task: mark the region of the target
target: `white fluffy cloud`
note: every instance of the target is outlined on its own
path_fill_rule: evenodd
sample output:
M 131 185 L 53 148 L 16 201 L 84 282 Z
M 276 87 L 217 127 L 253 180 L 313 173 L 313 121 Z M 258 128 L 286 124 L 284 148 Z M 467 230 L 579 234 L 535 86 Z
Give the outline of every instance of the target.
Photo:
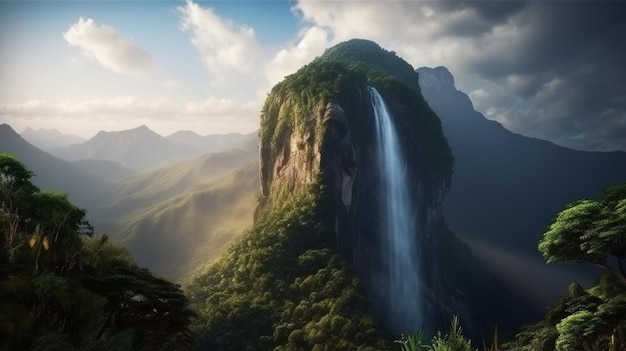
M 203 62 L 211 73 L 218 73 L 224 69 L 236 71 L 250 71 L 255 67 L 254 62 L 256 57 L 259 57 L 262 51 L 252 28 L 244 25 L 239 25 L 230 20 L 221 18 L 210 7 L 203 7 L 188 0 L 185 6 L 178 7 L 182 20 L 182 29 L 192 33 L 191 41 L 200 54 Z
M 64 38 L 70 45 L 80 48 L 86 56 L 96 60 L 104 67 L 114 72 L 125 75 L 134 76 L 144 76 L 156 71 L 156 67 L 150 55 L 138 46 L 120 36 L 112 27 L 105 25 L 97 25 L 91 18 L 85 19 L 81 17 L 76 23 L 72 24 L 68 30 L 62 34 Z
M 266 75 L 271 84 L 275 84 L 282 80 L 285 76 L 295 72 L 301 67 L 311 61 L 317 56 L 321 55 L 325 49 L 329 46 L 329 37 L 330 33 L 322 27 L 314 26 L 304 30 L 294 46 L 287 46 L 278 51 L 275 55 L 269 62 L 266 69 Z
M 250 26 L 238 24 L 231 20 L 220 17 L 212 8 L 203 6 L 188 0 L 185 5 L 177 8 L 179 14 L 181 18 L 181 28 L 191 34 L 191 42 L 199 54 L 201 59 L 209 74 L 210 94 L 216 96 L 226 96 L 230 98 L 244 98 L 258 94 L 259 89 L 267 85 L 262 68 L 266 64 L 267 56 L 257 39 L 254 31 Z

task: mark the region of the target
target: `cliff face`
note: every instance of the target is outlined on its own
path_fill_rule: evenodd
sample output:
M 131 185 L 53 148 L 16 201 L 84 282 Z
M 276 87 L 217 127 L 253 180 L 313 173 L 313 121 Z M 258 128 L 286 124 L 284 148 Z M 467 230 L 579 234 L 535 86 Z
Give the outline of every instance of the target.
M 417 203 L 412 216 L 417 229 L 415 233 L 426 280 L 420 293 L 427 298 L 424 308 L 437 316 L 441 310 L 452 311 L 452 297 L 443 298 L 449 288 L 444 285 L 437 260 L 433 255 L 437 241 L 435 237 L 441 223 L 441 212 L 443 197 L 450 184 L 452 157 L 437 117 L 427 105 L 419 91 L 417 75 L 410 65 L 371 41 L 353 40 L 330 49 L 321 57 L 275 87 L 267 99 L 261 118 L 261 142 L 260 146 L 261 182 L 264 203 L 259 211 L 273 207 L 301 187 L 319 182 L 325 191 L 325 196 L 319 206 L 323 207 L 335 241 L 344 258 L 357 273 L 369 296 L 375 313 L 385 320 L 384 306 L 375 302 L 391 294 L 384 283 L 386 279 L 385 261 L 389 259 L 381 253 L 381 237 L 387 234 L 380 225 L 384 220 L 379 212 L 380 204 L 386 195 L 382 190 L 375 133 L 373 109 L 368 86 L 374 86 L 380 92 L 387 104 L 399 134 L 399 142 L 407 157 L 404 167 L 410 181 L 406 190 Z

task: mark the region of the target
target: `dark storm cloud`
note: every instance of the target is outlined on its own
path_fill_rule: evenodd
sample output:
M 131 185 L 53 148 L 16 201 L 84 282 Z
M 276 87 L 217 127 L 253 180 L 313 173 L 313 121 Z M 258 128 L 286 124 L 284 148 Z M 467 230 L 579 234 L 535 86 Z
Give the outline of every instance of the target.
M 589 150 L 626 150 L 624 127 L 626 84 L 626 1 L 470 1 L 454 0 L 428 1 L 300 1 L 298 7 L 302 16 L 316 31 L 325 33 L 336 42 L 356 37 L 374 40 L 395 51 L 414 66 L 447 66 L 455 76 L 459 89 L 469 93 L 477 108 L 489 118 L 497 120 L 513 132 L 549 140 L 568 147 Z
M 454 1 L 431 2 L 435 12 L 448 14 L 453 13 L 459 14 L 463 13 L 467 13 L 472 15 L 460 16 L 453 16 L 446 19 L 447 22 L 444 27 L 444 31 L 439 34 L 464 37 L 480 35 L 489 31 L 495 26 L 502 23 L 506 23 L 511 17 L 517 14 L 527 6 L 527 3 L 522 1 L 472 1 L 468 2 Z
M 504 124 L 521 133 L 548 139 L 569 147 L 591 150 L 626 150 L 626 20 L 626 2 L 532 2 L 511 19 L 510 28 L 519 31 L 515 40 L 490 50 L 485 49 L 485 56 L 477 56 L 466 62 L 467 68 L 506 88 L 510 96 L 495 96 L 491 103 L 505 110 L 510 106 L 505 117 L 500 117 Z M 476 40 L 477 45 L 483 45 L 487 48 L 492 44 L 492 36 L 486 35 Z

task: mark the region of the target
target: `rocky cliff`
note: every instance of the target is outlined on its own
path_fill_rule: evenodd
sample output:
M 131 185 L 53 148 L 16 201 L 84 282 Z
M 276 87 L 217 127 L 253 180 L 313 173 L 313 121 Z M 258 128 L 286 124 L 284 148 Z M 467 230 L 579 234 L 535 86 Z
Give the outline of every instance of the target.
M 418 203 L 412 215 L 417 224 L 415 232 L 425 277 L 422 294 L 427 300 L 422 302 L 430 320 L 439 320 L 444 325 L 452 313 L 462 314 L 467 311 L 467 296 L 456 295 L 452 291 L 459 290 L 448 279 L 437 253 L 445 251 L 441 238 L 436 237 L 444 225 L 441 217 L 442 201 L 450 185 L 452 170 L 452 156 L 437 117 L 427 105 L 420 93 L 417 75 L 406 62 L 372 42 L 361 40 L 353 40 L 331 48 L 321 57 L 275 87 L 268 98 L 261 119 L 261 186 L 267 202 L 277 202 L 301 186 L 318 181 L 326 188 L 327 197 L 324 203 L 334 238 L 342 255 L 356 271 L 367 291 L 376 315 L 394 330 L 403 327 L 393 325 L 393 316 L 387 316 L 384 304 L 376 303 L 392 293 L 385 288 L 387 258 L 381 252 L 381 236 L 386 235 L 380 224 L 384 220 L 378 210 L 384 194 L 381 189 L 381 175 L 377 160 L 377 147 L 374 135 L 374 117 L 368 86 L 374 86 L 380 91 L 388 105 L 400 135 L 401 146 L 408 156 L 404 169 L 411 180 L 406 190 Z
M 467 249 L 447 228 L 441 214 L 443 198 L 450 185 L 453 159 L 439 120 L 421 96 L 417 74 L 408 63 L 370 40 L 351 40 L 329 49 L 321 56 L 275 86 L 268 96 L 261 114 L 260 145 L 260 175 L 262 195 L 256 210 L 254 227 L 229 249 L 222 258 L 188 284 L 192 302 L 206 312 L 202 318 L 208 346 L 221 347 L 232 342 L 232 348 L 247 346 L 236 337 L 220 338 L 223 333 L 232 334 L 231 327 L 250 334 L 241 340 L 262 340 L 264 346 L 280 349 L 325 347 L 347 349 L 366 347 L 387 350 L 389 338 L 423 327 L 427 332 L 447 328 L 451 315 L 458 314 L 468 334 L 484 338 L 499 317 L 493 297 L 503 293 L 498 284 L 483 275 L 484 271 Z M 387 196 L 382 185 L 385 175 L 381 171 L 370 87 L 375 88 L 383 98 L 397 131 L 399 147 L 407 157 L 401 167 L 408 180 L 403 189 L 416 205 L 409 213 L 421 272 L 405 272 L 422 276 L 414 302 L 424 314 L 419 325 L 399 324 L 387 308 L 394 292 L 388 283 L 390 258 L 381 248 L 388 233 L 382 223 L 388 220 L 379 207 Z M 244 331 L 237 311 L 252 311 Z M 488 287 L 493 294 L 475 287 Z

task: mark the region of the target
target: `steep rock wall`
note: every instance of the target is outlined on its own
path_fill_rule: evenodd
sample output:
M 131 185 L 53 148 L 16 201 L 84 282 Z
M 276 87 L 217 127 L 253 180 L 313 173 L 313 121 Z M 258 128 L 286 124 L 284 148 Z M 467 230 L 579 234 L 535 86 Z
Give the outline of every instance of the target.
M 331 228 L 340 252 L 357 273 L 369 296 L 375 313 L 384 321 L 386 312 L 375 302 L 390 292 L 385 290 L 386 273 L 383 269 L 386 258 L 381 255 L 381 219 L 378 209 L 382 197 L 375 139 L 373 111 L 368 86 L 375 86 L 386 101 L 400 134 L 401 146 L 408 156 L 405 168 L 411 180 L 407 190 L 418 204 L 412 216 L 418 229 L 415 233 L 423 262 L 425 280 L 422 295 L 426 297 L 425 308 L 433 320 L 441 320 L 444 327 L 452 313 L 463 314 L 466 302 L 446 281 L 434 253 L 439 251 L 436 235 L 441 223 L 441 208 L 444 195 L 450 184 L 452 157 L 437 117 L 430 109 L 421 95 L 417 83 L 417 76 L 410 65 L 369 41 L 350 41 L 331 49 L 321 57 L 275 87 L 266 101 L 261 118 L 261 137 L 260 150 L 262 201 L 260 211 L 267 210 L 300 187 L 319 181 L 326 192 L 325 202 L 318 204 L 324 207 Z M 407 86 L 406 81 L 414 81 L 414 86 Z M 383 58 L 392 63 L 386 67 Z M 403 73 L 400 80 L 397 72 Z

